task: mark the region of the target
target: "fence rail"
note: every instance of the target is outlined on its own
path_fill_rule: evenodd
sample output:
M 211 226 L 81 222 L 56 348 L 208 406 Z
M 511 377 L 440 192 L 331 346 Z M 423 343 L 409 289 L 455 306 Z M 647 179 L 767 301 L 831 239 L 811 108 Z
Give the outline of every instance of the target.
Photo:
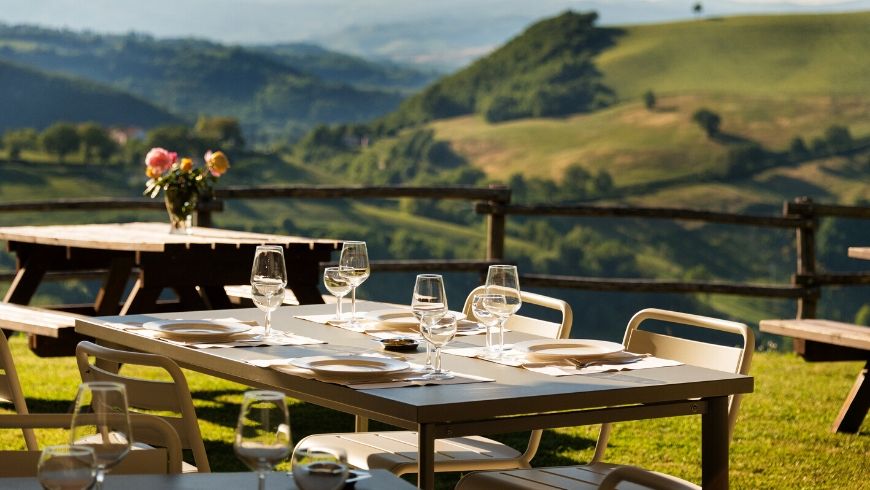
M 211 226 L 213 212 L 222 212 L 226 199 L 457 199 L 475 202 L 475 212 L 485 216 L 487 244 L 485 257 L 480 259 L 436 260 L 381 260 L 372 262 L 373 269 L 388 272 L 415 271 L 435 271 L 484 272 L 489 265 L 505 262 L 506 219 L 511 216 L 666 219 L 795 230 L 796 250 L 795 271 L 789 284 L 756 284 L 744 282 L 655 280 L 642 278 L 603 278 L 527 273 L 522 275 L 523 284 L 530 286 L 630 292 L 708 293 L 795 299 L 798 307 L 798 317 L 815 317 L 821 287 L 870 285 L 870 273 L 816 272 L 815 242 L 819 219 L 825 217 L 870 219 L 870 208 L 816 203 L 807 198 L 800 198 L 784 203 L 781 216 L 766 216 L 682 208 L 578 205 L 518 205 L 510 203 L 511 190 L 503 186 L 478 187 L 466 186 L 421 187 L 417 186 L 259 186 L 255 187 L 233 187 L 217 189 L 213 200 L 201 204 L 197 214 L 199 226 Z M 144 198 L 98 198 L 94 199 L 64 199 L 0 204 L 0 212 L 92 210 L 120 209 L 143 210 L 164 209 L 163 201 Z M 75 277 L 96 277 L 100 271 L 89 271 L 88 275 L 60 274 L 50 276 L 56 279 Z M 0 279 L 10 280 L 15 274 L 0 272 Z

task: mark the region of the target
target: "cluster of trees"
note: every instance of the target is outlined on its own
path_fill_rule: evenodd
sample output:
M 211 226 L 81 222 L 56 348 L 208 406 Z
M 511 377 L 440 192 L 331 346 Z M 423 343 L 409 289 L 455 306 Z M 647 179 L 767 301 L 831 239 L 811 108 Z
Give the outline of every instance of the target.
M 77 124 L 57 121 L 40 132 L 32 128 L 23 128 L 6 131 L 0 140 L 10 160 L 20 159 L 23 151 L 42 151 L 56 156 L 61 163 L 69 156 L 78 153 L 87 162 L 133 161 L 139 162 L 147 149 L 156 146 L 168 148 L 181 153 L 199 153 L 212 148 L 230 150 L 244 148 L 245 142 L 238 121 L 232 117 L 199 117 L 193 128 L 183 125 L 168 125 L 155 127 L 147 133 L 144 140 L 125 134 L 120 130 L 114 135 L 112 129 L 93 122 Z

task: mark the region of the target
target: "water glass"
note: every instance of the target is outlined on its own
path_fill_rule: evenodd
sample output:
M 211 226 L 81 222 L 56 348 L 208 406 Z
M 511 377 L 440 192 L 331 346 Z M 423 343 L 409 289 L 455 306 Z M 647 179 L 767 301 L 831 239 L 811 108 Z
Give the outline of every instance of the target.
M 497 345 L 493 345 L 493 355 L 501 356 L 504 351 L 504 327 L 509 317 L 518 311 L 522 304 L 517 269 L 514 265 L 491 265 L 488 270 L 485 291 L 488 297 L 483 300 L 484 308 L 497 318 L 498 322 L 499 334 Z
M 488 311 L 485 306 L 486 300 L 491 302 L 496 299 L 495 295 L 488 295 L 484 293 L 474 295 L 472 301 L 472 312 L 478 323 L 482 324 L 486 329 L 486 351 L 490 353 L 494 352 L 494 346 L 497 342 L 496 335 L 497 331 L 494 327 L 498 325 L 498 317 Z
M 450 379 L 454 377 L 452 373 L 442 370 L 441 363 L 441 349 L 451 341 L 455 336 L 457 332 L 457 319 L 451 314 L 446 314 L 436 321 L 421 324 L 421 333 L 426 340 L 435 347 L 435 356 L 434 371 L 427 373 L 422 376 L 427 379 L 438 380 Z
M 266 473 L 290 454 L 290 436 L 289 415 L 284 395 L 277 391 L 255 390 L 245 392 L 236 428 L 233 446 L 236 456 L 252 470 L 257 472 L 259 490 L 264 490 Z
M 336 297 L 336 315 L 334 320 L 338 321 L 342 321 L 342 298 L 350 292 L 351 288 L 351 284 L 347 281 L 342 273 L 341 267 L 326 267 L 324 271 L 323 281 L 326 288 L 332 295 Z
M 327 447 L 301 445 L 294 449 L 292 465 L 292 475 L 295 483 L 300 490 L 337 490 L 343 487 L 348 476 L 348 469 L 346 453 L 344 449 Z
M 263 337 L 267 339 L 275 336 L 271 329 L 271 313 L 283 303 L 287 281 L 287 275 L 283 252 L 283 247 L 274 245 L 257 246 L 251 273 L 251 284 L 252 298 L 255 305 L 265 313 L 264 333 Z
M 442 276 L 435 274 L 419 274 L 416 279 L 411 304 L 412 312 L 420 323 L 421 335 L 425 325 L 439 321 L 448 311 L 446 295 Z M 426 371 L 433 370 L 431 358 L 431 345 L 427 340 L 426 347 Z
M 132 433 L 129 418 L 126 390 L 124 384 L 113 382 L 90 381 L 80 384 L 76 397 L 70 432 L 70 443 L 74 445 L 85 445 L 93 449 L 96 466 L 96 489 L 100 489 L 106 472 L 121 461 L 131 451 Z
M 51 490 L 81 490 L 89 488 L 95 482 L 96 474 L 96 458 L 94 448 L 86 446 L 65 444 L 48 446 L 42 450 L 37 467 L 37 479 L 44 489 Z
M 370 266 L 367 251 L 366 243 L 361 241 L 348 241 L 343 243 L 342 249 L 339 261 L 340 273 L 351 286 L 352 308 L 350 323 L 352 327 L 359 327 L 356 315 L 355 299 L 356 295 L 356 289 L 370 276 Z

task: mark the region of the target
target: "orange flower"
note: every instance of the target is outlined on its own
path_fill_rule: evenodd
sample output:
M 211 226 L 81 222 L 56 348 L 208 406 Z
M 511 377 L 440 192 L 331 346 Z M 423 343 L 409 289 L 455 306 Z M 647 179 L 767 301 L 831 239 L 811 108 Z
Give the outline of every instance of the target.
M 212 176 L 218 177 L 224 174 L 230 166 L 228 159 L 221 151 L 213 152 L 209 150 L 205 155 L 204 158 L 207 167 Z
M 179 165 L 180 170 L 184 172 L 188 172 L 192 170 L 193 166 L 193 161 L 189 158 L 186 157 L 181 159 L 180 166 Z

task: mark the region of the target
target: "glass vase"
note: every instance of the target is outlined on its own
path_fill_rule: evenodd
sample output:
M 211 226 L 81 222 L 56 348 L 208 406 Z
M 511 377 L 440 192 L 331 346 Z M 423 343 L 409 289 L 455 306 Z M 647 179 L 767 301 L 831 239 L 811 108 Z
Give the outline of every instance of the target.
M 169 187 L 164 191 L 165 204 L 170 220 L 170 234 L 190 234 L 192 231 L 192 216 L 196 209 L 198 200 L 198 196 L 195 190 L 175 187 Z

